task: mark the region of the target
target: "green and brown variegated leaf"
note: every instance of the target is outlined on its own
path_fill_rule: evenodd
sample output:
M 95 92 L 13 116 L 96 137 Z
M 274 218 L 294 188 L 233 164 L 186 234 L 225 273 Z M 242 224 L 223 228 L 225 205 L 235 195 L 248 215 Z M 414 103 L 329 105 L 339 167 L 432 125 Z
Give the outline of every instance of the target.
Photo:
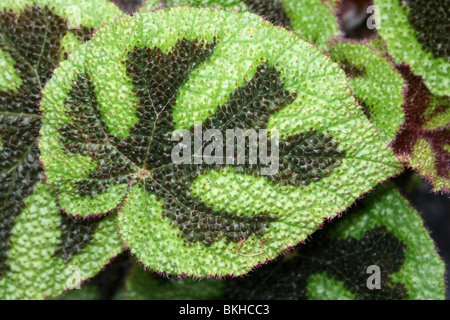
M 341 218 L 334 221 L 312 235 L 311 240 L 280 257 L 277 262 L 266 265 L 245 278 L 227 281 L 227 297 L 236 299 L 307 299 L 330 300 L 377 299 L 387 300 L 394 299 L 428 300 L 445 299 L 445 285 L 444 281 L 445 265 L 436 252 L 433 241 L 424 227 L 420 216 L 401 195 L 393 183 L 386 183 L 378 187 Z M 375 272 L 379 272 L 380 288 L 371 287 L 375 282 Z
M 61 59 L 65 58 L 70 50 L 90 38 L 94 27 L 100 26 L 101 22 L 121 13 L 115 6 L 105 1 L 15 1 L 0 1 L 0 64 L 2 68 L 0 72 L 0 272 L 2 280 L 10 277 L 10 272 L 17 272 L 11 268 L 16 262 L 10 252 L 12 237 L 16 236 L 13 231 L 20 232 L 22 228 L 17 226 L 16 219 L 28 219 L 21 216 L 29 197 L 35 192 L 36 184 L 42 179 L 43 175 L 38 159 L 37 138 L 41 122 L 41 117 L 38 106 L 43 88 Z M 75 254 L 81 252 L 90 239 L 91 235 L 80 236 L 74 228 L 76 241 L 81 240 L 74 248 L 68 248 L 71 236 L 56 241 L 61 241 L 61 256 L 68 261 Z M 11 287 L 20 286 L 21 278 L 15 278 L 19 282 L 11 283 L 3 282 L 0 297 L 5 298 L 11 297 Z M 62 230 L 63 235 L 71 232 L 69 226 L 73 224 L 67 216 L 58 216 L 57 209 L 54 216 L 66 229 Z M 76 4 L 79 9 L 80 25 L 73 25 L 71 20 Z M 17 296 L 38 297 L 37 291 L 33 289 L 29 296 L 23 293 L 25 289 L 18 289 Z M 24 249 L 34 245 L 31 243 L 16 243 Z M 36 282 L 42 270 L 36 270 Z M 54 284 L 51 279 L 46 279 L 50 286 Z M 29 290 L 29 283 L 22 287 Z M 22 279 L 31 283 L 32 279 Z M 42 284 L 35 282 L 37 288 Z M 90 231 L 95 232 L 93 227 Z
M 121 18 L 97 32 L 92 39 L 62 64 L 46 87 L 41 105 L 43 123 L 39 145 L 48 182 L 57 190 L 60 203 L 66 213 L 86 217 L 118 211 L 118 226 L 123 240 L 135 256 L 150 269 L 169 274 L 184 274 L 205 277 L 211 275 L 244 274 L 257 265 L 275 257 L 285 249 L 304 240 L 327 218 L 333 217 L 352 204 L 354 200 L 380 182 L 402 171 L 402 166 L 368 120 L 348 89 L 344 72 L 320 51 L 283 28 L 276 27 L 253 14 L 183 7 Z M 270 175 L 262 175 L 262 163 L 220 164 L 207 162 L 175 163 L 170 155 L 178 143 L 171 138 L 175 130 L 184 129 L 192 132 L 199 121 L 201 130 L 216 129 L 224 138 L 227 130 L 267 129 L 270 136 L 279 131 L 279 170 Z M 266 146 L 272 145 L 273 139 L 269 138 Z
M 348 41 L 336 41 L 329 54 L 335 61 L 339 62 L 348 75 L 350 87 L 362 105 L 367 115 L 380 131 L 386 142 L 391 142 L 395 152 L 406 165 L 416 170 L 432 184 L 434 192 L 448 192 L 450 188 L 450 122 L 448 70 L 448 54 L 449 46 L 444 34 L 449 25 L 445 15 L 446 7 L 439 1 L 389 1 L 379 0 L 377 4 L 381 19 L 377 28 L 382 38 L 374 38 L 359 44 Z M 389 61 L 391 56 L 397 65 L 393 67 Z M 399 77 L 404 79 L 405 85 Z
M 222 8 L 228 10 L 234 10 L 247 11 L 262 16 L 263 18 L 277 26 L 281 26 L 294 31 L 304 39 L 313 43 L 321 50 L 327 50 L 330 41 L 341 33 L 338 26 L 338 21 L 336 17 L 333 13 L 332 7 L 320 0 L 214 0 L 167 0 L 163 1 L 147 0 L 141 10 L 143 12 L 148 12 L 163 7 L 167 7 L 186 4 L 196 7 L 202 7 Z
M 450 71 L 450 47 L 448 39 L 448 30 L 450 26 L 448 3 L 444 1 L 410 0 L 375 0 L 374 3 L 378 8 L 380 15 L 380 20 L 377 28 L 378 32 L 385 42 L 389 53 L 397 64 L 405 63 L 410 66 L 413 74 L 423 78 L 426 86 L 433 95 L 450 96 L 450 79 L 448 75 Z
M 16 218 L 11 230 L 10 243 L 7 253 L 7 262 L 8 270 L 1 275 L 0 282 L 0 299 L 39 299 L 56 297 L 68 289 L 76 287 L 82 281 L 96 275 L 115 256 L 123 251 L 113 215 L 94 218 L 90 220 L 77 220 L 71 219 L 61 212 L 56 201 L 56 197 L 52 189 L 47 185 L 40 183 L 35 188 L 35 193 L 28 196 L 20 213 Z
M 404 163 L 408 166 L 416 170 L 432 184 L 434 192 L 449 192 L 450 188 L 450 96 L 435 96 L 428 89 L 422 77 L 414 75 L 409 66 L 402 64 L 398 68 L 408 85 L 405 97 L 405 121 L 393 144 L 394 149 Z

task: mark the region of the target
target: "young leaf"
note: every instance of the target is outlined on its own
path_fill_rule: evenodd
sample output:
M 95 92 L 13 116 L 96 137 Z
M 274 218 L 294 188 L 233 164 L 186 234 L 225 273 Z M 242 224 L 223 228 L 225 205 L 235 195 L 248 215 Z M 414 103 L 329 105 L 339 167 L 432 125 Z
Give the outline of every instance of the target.
M 332 44 L 330 52 L 330 56 L 334 61 L 338 62 L 346 73 L 348 78 L 350 88 L 361 104 L 366 115 L 380 131 L 383 140 L 389 143 L 395 138 L 397 131 L 404 122 L 405 116 L 403 109 L 403 105 L 405 101 L 404 94 L 406 90 L 406 85 L 401 75 L 387 56 L 372 48 L 370 44 L 347 41 L 338 41 Z
M 154 0 L 148 0 L 140 12 L 147 12 L 161 7 L 187 4 L 196 7 L 203 6 L 223 8 L 229 10 L 235 10 L 248 11 L 261 16 L 276 26 L 280 25 L 290 30 L 294 30 L 298 34 L 304 39 L 313 43 L 321 50 L 327 50 L 330 40 L 337 36 L 341 33 L 338 27 L 337 19 L 328 6 L 320 0 L 304 0 L 300 1 L 296 0 L 169 0 L 158 2 Z
M 327 218 L 333 217 L 378 183 L 404 169 L 365 116 L 348 89 L 344 72 L 314 47 L 282 28 L 276 27 L 253 14 L 183 7 L 176 8 L 121 18 L 97 32 L 93 38 L 61 65 L 45 88 L 42 102 L 43 122 L 39 144 L 48 181 L 57 191 L 62 208 L 69 214 L 87 217 L 119 209 L 118 224 L 122 239 L 140 261 L 151 269 L 170 274 L 184 274 L 205 277 L 211 275 L 244 274 L 260 263 L 276 257 L 281 251 L 304 240 Z M 251 163 L 246 149 L 243 163 L 235 163 L 235 153 L 226 159 L 218 152 L 213 163 L 204 149 L 202 158 L 193 152 L 182 163 L 172 160 L 172 154 L 181 143 L 172 140 L 173 132 L 184 129 L 188 136 L 197 130 L 215 129 L 216 135 L 225 137 L 228 130 L 268 130 L 270 138 L 260 140 L 260 149 L 279 145 L 278 169 L 265 176 L 261 153 L 256 163 Z M 279 143 L 273 138 L 279 132 Z
M 229 281 L 227 288 L 227 297 L 242 299 L 408 299 L 416 300 L 429 299 L 445 299 L 445 287 L 444 280 L 445 266 L 437 253 L 420 216 L 401 195 L 393 183 L 387 183 L 379 186 L 346 215 L 312 235 L 312 239 L 308 243 L 299 245 L 294 251 L 288 252 L 275 263 L 264 266 L 245 278 Z M 380 286 L 375 286 L 379 274 Z
M 137 264 L 134 264 L 126 280 L 124 289 L 118 298 L 126 300 L 207 300 L 220 298 L 224 295 L 225 285 L 224 281 L 213 279 L 195 280 L 188 278 L 184 278 L 178 279 L 174 278 L 168 279 L 158 276 L 150 272 L 145 270 Z
M 427 88 L 422 78 L 413 74 L 409 66 L 403 64 L 397 67 L 408 84 L 408 89 L 406 93 L 405 115 L 405 122 L 402 129 L 398 134 L 393 144 L 394 150 L 407 165 L 415 169 L 433 185 L 433 192 L 448 192 L 450 188 L 450 96 L 434 96 Z
M 123 250 L 115 224 L 114 215 L 104 217 L 94 218 L 88 221 L 80 220 L 71 220 L 59 210 L 54 193 L 47 185 L 40 183 L 35 188 L 35 193 L 27 197 L 23 208 L 16 218 L 10 237 L 10 247 L 7 253 L 8 271 L 3 273 L 0 279 L 0 299 L 39 299 L 56 297 L 68 289 L 77 286 L 80 282 L 97 274 L 110 259 L 118 254 Z
M 431 93 L 438 96 L 450 96 L 450 84 L 448 74 L 450 66 L 449 56 L 450 50 L 447 31 L 449 27 L 448 10 L 448 4 L 441 1 L 413 0 L 375 0 L 374 3 L 378 8 L 380 15 L 380 21 L 377 30 L 385 42 L 389 53 L 397 64 L 405 63 L 410 65 L 414 74 L 422 77 Z
M 36 139 L 41 125 L 41 117 L 38 110 L 38 104 L 41 99 L 41 91 L 62 57 L 66 56 L 68 46 L 87 40 L 91 36 L 94 26 L 99 26 L 102 21 L 101 17 L 110 18 L 121 12 L 115 6 L 105 1 L 95 2 L 97 9 L 93 8 L 94 1 L 8 1 L 0 3 L 0 64 L 6 67 L 0 71 L 0 234 L 0 276 L 8 269 L 7 259 L 11 233 L 16 218 L 20 213 L 28 196 L 33 193 L 35 185 L 42 179 L 42 171 L 39 165 Z M 72 11 L 66 9 L 69 5 L 83 6 L 80 17 L 83 24 L 76 29 L 69 30 Z M 83 10 L 91 8 L 88 15 Z

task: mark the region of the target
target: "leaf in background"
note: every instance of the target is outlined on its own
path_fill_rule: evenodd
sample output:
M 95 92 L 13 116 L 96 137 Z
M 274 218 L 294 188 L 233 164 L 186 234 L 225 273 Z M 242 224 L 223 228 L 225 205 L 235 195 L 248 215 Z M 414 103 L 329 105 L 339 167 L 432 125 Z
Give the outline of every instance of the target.
M 173 278 L 168 279 L 157 275 L 149 271 L 145 271 L 142 266 L 135 263 L 132 268 L 130 273 L 126 279 L 123 291 L 118 298 L 125 300 L 208 300 L 220 298 L 224 295 L 225 285 L 223 281 L 214 279 L 194 280 L 190 278 L 183 278 L 179 279 Z
M 0 280 L 0 299 L 39 299 L 55 297 L 84 280 L 95 276 L 114 257 L 123 251 L 113 215 L 91 219 L 88 224 L 94 223 L 98 225 L 85 240 L 86 232 L 83 227 L 86 222 L 78 220 L 68 222 L 66 217 L 59 210 L 54 193 L 47 185 L 41 183 L 36 186 L 35 193 L 26 198 L 24 208 L 16 218 L 10 238 L 10 247 L 8 251 L 8 261 L 9 270 L 3 274 Z M 64 236 L 66 229 L 71 229 L 71 236 Z
M 404 93 L 406 90 L 406 85 L 401 75 L 387 56 L 371 47 L 372 42 L 368 44 L 349 41 L 337 41 L 332 44 L 330 52 L 330 56 L 335 62 L 339 63 L 348 76 L 349 86 L 352 91 L 361 104 L 364 110 L 366 115 L 380 131 L 382 137 L 385 142 L 390 143 L 395 137 L 398 130 L 403 123 L 405 118 L 403 107 L 405 102 Z
M 327 218 L 333 217 L 348 207 L 362 194 L 403 169 L 391 150 L 381 141 L 378 133 L 366 118 L 348 89 L 344 72 L 312 46 L 284 29 L 275 27 L 253 14 L 183 7 L 120 18 L 96 32 L 92 40 L 78 50 L 56 72 L 44 90 L 42 103 L 43 123 L 39 145 L 48 182 L 57 189 L 62 208 L 69 214 L 87 217 L 119 209 L 118 224 L 122 239 L 138 259 L 150 269 L 169 274 L 198 276 L 244 274 L 260 263 L 274 258 L 287 248 L 304 240 Z M 261 159 L 257 164 L 195 163 L 174 163 L 170 156 L 177 143 L 170 139 L 175 129 L 193 130 L 194 124 L 201 121 L 203 130 L 216 129 L 224 137 L 227 129 L 279 130 L 280 136 L 279 171 L 263 177 Z
M 96 2 L 98 10 L 90 11 L 89 18 L 82 16 L 81 22 L 87 22 L 78 29 L 68 29 L 71 13 L 64 9 L 71 4 L 86 5 L 87 1 L 7 1 L 0 3 L 0 65 L 4 66 L 0 74 L 0 238 L 0 276 L 10 271 L 10 249 L 12 232 L 18 217 L 25 205 L 27 197 L 33 193 L 36 185 L 43 176 L 38 160 L 37 137 L 41 123 L 41 118 L 38 107 L 43 87 L 60 61 L 67 53 L 66 49 L 88 39 L 91 35 L 93 30 L 92 26 L 99 26 L 101 22 L 100 17 L 108 18 L 121 12 L 108 2 Z M 70 226 L 80 224 L 67 221 L 63 223 L 67 228 L 62 232 L 68 236 L 60 243 L 71 243 Z M 88 235 L 86 239 L 80 242 L 75 250 L 66 248 L 65 253 L 80 252 L 89 239 Z M 90 2 L 91 9 L 94 2 Z
M 434 192 L 449 192 L 450 188 L 450 96 L 437 97 L 430 93 L 421 77 L 413 74 L 409 66 L 403 64 L 397 67 L 408 84 L 405 100 L 405 121 L 393 144 L 394 150 L 405 164 L 416 170 L 432 184 Z
M 55 299 L 58 300 L 100 300 L 100 296 L 99 289 L 94 285 L 88 284 L 84 284 L 78 289 L 74 289 L 67 292 Z
M 401 195 L 395 185 L 387 183 L 379 186 L 362 200 L 342 218 L 338 219 L 312 235 L 311 240 L 280 257 L 278 261 L 264 266 L 244 278 L 228 281 L 226 297 L 234 299 L 414 299 L 445 299 L 445 285 L 444 280 L 445 266 L 437 253 L 420 216 Z M 367 285 L 368 279 L 374 273 L 366 271 L 371 264 L 380 267 L 381 283 L 380 289 L 369 289 Z
M 124 253 L 116 258 L 92 279 L 90 279 L 81 285 L 79 289 L 74 289 L 62 295 L 56 299 L 63 300 L 101 300 L 105 299 L 128 300 L 207 300 L 220 298 L 223 296 L 225 288 L 225 282 L 213 279 L 197 280 L 189 278 L 183 278 L 179 279 L 175 278 L 168 279 L 146 270 L 141 266 L 136 263 L 131 263 L 128 258 L 128 253 Z
M 142 5 L 144 5 L 145 0 L 107 0 L 112 2 L 117 5 L 120 9 L 126 13 L 130 14 L 137 11 Z M 156 5 L 156 0 L 153 0 L 155 3 Z
M 406 63 L 410 66 L 414 75 L 421 76 L 431 93 L 438 96 L 450 96 L 449 70 L 450 66 L 449 56 L 450 52 L 448 37 L 448 31 L 450 26 L 448 2 L 444 1 L 412 0 L 375 0 L 374 4 L 379 7 L 380 19 L 380 25 L 377 29 L 379 34 L 386 43 L 388 51 L 396 64 Z
M 195 7 L 202 7 L 223 8 L 229 10 L 235 10 L 248 11 L 261 16 L 270 22 L 277 26 L 281 26 L 294 31 L 304 39 L 313 43 L 321 50 L 327 50 L 330 40 L 340 35 L 337 19 L 333 13 L 331 7 L 325 4 L 320 0 L 304 0 L 300 1 L 296 0 L 194 0 L 167 0 L 163 1 L 147 0 L 143 7 L 139 10 L 142 12 L 148 12 L 163 7 L 167 7 L 186 4 Z
M 130 259 L 129 253 L 125 251 L 112 259 L 111 262 L 92 278 L 86 280 L 78 287 L 64 293 L 56 298 L 58 300 L 108 300 L 115 299 L 123 290 L 125 279 L 129 273 L 132 265 Z

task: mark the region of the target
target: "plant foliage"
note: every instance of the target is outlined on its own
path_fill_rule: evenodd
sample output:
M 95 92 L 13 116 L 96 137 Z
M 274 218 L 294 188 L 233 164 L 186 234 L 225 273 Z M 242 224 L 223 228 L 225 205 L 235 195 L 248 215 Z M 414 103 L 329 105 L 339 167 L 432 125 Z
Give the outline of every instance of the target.
M 450 183 L 450 134 L 448 65 L 448 16 L 443 1 L 401 0 L 375 0 L 377 34 L 369 39 L 348 39 L 348 2 L 333 0 L 148 0 L 138 13 L 126 15 L 108 0 L 0 0 L 0 299 L 361 299 L 444 299 L 444 265 L 418 213 L 398 191 L 393 179 L 408 166 L 432 183 L 434 192 L 448 192 Z M 125 12 L 134 12 L 139 1 L 116 1 Z M 382 280 L 378 289 L 370 290 L 376 275 Z M 241 140 L 229 134 L 246 133 Z

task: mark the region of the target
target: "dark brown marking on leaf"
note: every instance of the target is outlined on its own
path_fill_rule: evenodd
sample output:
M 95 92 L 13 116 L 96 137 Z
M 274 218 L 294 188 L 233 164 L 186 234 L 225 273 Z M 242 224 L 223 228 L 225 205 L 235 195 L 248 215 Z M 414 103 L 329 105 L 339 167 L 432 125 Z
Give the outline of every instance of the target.
M 190 188 L 197 177 L 207 172 L 230 166 L 243 173 L 260 175 L 260 164 L 249 164 L 247 151 L 245 164 L 226 165 L 226 159 L 220 164 L 177 164 L 172 162 L 171 153 L 177 142 L 171 141 L 171 134 L 174 130 L 172 115 L 178 91 L 187 80 L 191 72 L 213 54 L 215 43 L 209 44 L 183 39 L 167 55 L 157 48 L 133 48 L 125 62 L 127 72 L 133 84 L 133 90 L 138 100 L 136 114 L 138 119 L 127 138 L 119 138 L 109 133 L 105 125 L 95 97 L 95 90 L 86 75 L 79 75 L 73 85 L 65 104 L 69 107 L 68 115 L 74 120 L 60 128 L 67 152 L 89 156 L 100 163 L 87 180 L 78 181 L 78 191 L 83 195 L 94 195 L 107 189 L 110 184 L 139 183 L 145 190 L 164 202 L 164 213 L 180 231 L 187 243 L 200 241 L 208 247 L 218 238 L 236 242 L 254 235 L 261 236 L 269 224 L 278 218 L 270 212 L 261 212 L 250 217 L 239 216 L 233 213 L 215 210 L 190 193 Z M 284 85 L 276 68 L 262 63 L 251 80 L 230 94 L 229 102 L 218 107 L 216 112 L 202 123 L 202 129 L 217 129 L 224 134 L 227 129 L 263 129 L 267 127 L 270 115 L 292 103 L 297 95 L 283 89 Z M 307 185 L 330 174 L 335 166 L 339 165 L 344 152 L 337 150 L 337 145 L 328 134 L 313 131 L 292 136 L 280 142 L 280 167 L 279 172 L 266 178 L 280 185 Z M 268 146 L 272 145 L 269 138 Z
M 77 219 L 73 217 L 69 217 L 66 213 L 60 211 L 59 216 L 60 214 L 61 223 L 58 227 L 61 231 L 60 241 L 58 247 L 55 251 L 54 256 L 58 256 L 62 258 L 66 264 L 68 262 L 76 255 L 82 253 L 84 248 L 91 243 L 95 232 L 99 224 L 104 218 L 105 216 L 86 219 Z
M 232 241 L 237 242 L 254 234 L 261 236 L 269 223 L 274 221 L 278 218 L 269 212 L 262 212 L 251 217 L 239 217 L 226 212 L 215 211 L 207 205 L 193 198 L 190 192 L 190 187 L 197 177 L 207 171 L 217 170 L 221 167 L 231 166 L 241 173 L 260 175 L 261 166 L 260 161 L 254 165 L 249 163 L 249 152 L 248 145 L 245 151 L 246 159 L 245 164 L 227 165 L 224 157 L 221 164 L 203 165 L 184 164 L 168 166 L 156 169 L 153 173 L 153 177 L 160 185 L 148 184 L 147 191 L 163 189 L 156 195 L 161 198 L 166 198 L 165 205 L 165 215 L 173 221 L 181 231 L 187 242 L 200 241 L 206 245 L 212 244 L 215 238 L 225 237 L 226 241 Z M 231 94 L 228 103 L 218 108 L 214 115 L 205 120 L 202 125 L 204 133 L 207 129 L 218 129 L 225 138 L 227 129 L 259 129 L 267 127 L 270 115 L 292 103 L 297 96 L 283 89 L 284 85 L 279 77 L 279 73 L 275 68 L 263 63 L 258 68 L 254 76 L 251 80 Z M 329 135 L 312 132 L 291 136 L 287 139 L 280 141 L 280 161 L 278 173 L 266 176 L 269 181 L 282 185 L 307 185 L 314 181 L 318 181 L 331 173 L 334 167 L 340 163 L 340 158 L 344 156 L 344 152 L 338 151 L 337 146 Z M 168 190 L 173 197 L 167 197 Z M 272 144 L 269 138 L 267 146 Z M 193 149 L 190 154 L 195 154 Z
M 431 52 L 435 58 L 450 58 L 450 49 L 448 35 L 450 28 L 450 1 L 446 0 L 436 0 L 432 1 L 428 0 L 399 0 L 402 5 L 409 8 L 408 20 L 415 31 L 418 40 L 426 51 Z
M 68 107 L 66 114 L 72 118 L 72 122 L 66 124 L 59 128 L 64 146 L 64 151 L 90 157 L 96 160 L 99 163 L 95 170 L 89 174 L 89 178 L 76 183 L 78 187 L 78 191 L 81 196 L 93 196 L 106 190 L 109 186 L 123 183 L 127 183 L 131 180 L 129 175 L 134 172 L 127 158 L 114 147 L 117 138 L 107 133 L 107 129 L 100 112 L 98 108 L 98 104 L 95 96 L 94 87 L 86 74 L 80 74 L 72 84 L 72 87 L 65 102 Z
M 131 14 L 135 12 L 144 4 L 144 0 L 109 0 L 119 7 L 121 10 L 128 14 Z
M 377 226 L 373 229 L 365 232 L 360 240 L 352 237 L 345 239 L 330 239 L 329 234 L 330 226 L 314 233 L 311 241 L 306 244 L 300 244 L 293 252 L 289 252 L 276 262 L 263 266 L 245 278 L 228 281 L 226 298 L 235 299 L 256 299 L 261 300 L 284 299 L 308 299 L 307 287 L 310 276 L 326 272 L 327 276 L 343 283 L 345 288 L 354 294 L 358 300 L 391 299 L 405 299 L 408 294 L 406 288 L 403 283 L 394 283 L 391 278 L 392 274 L 400 270 L 404 263 L 406 246 L 383 226 Z M 366 273 L 367 267 L 371 265 L 376 265 L 380 267 L 381 277 L 381 288 L 374 290 L 367 289 L 367 280 L 370 275 Z
M 362 107 L 362 109 L 366 117 L 370 120 L 372 117 L 371 107 L 362 101 L 359 101 L 359 102 Z
M 131 77 L 134 91 L 139 101 L 136 113 L 139 120 L 131 129 L 130 138 L 118 142 L 119 150 L 125 154 L 129 155 L 130 159 L 140 168 L 150 169 L 171 163 L 171 148 L 166 148 L 172 144 L 169 134 L 175 130 L 172 117 L 172 109 L 176 102 L 176 95 L 181 86 L 188 80 L 190 73 L 202 63 L 211 57 L 214 51 L 215 42 L 207 43 L 182 39 L 173 49 L 170 54 L 165 54 L 158 48 L 143 48 L 137 47 L 129 54 L 127 62 L 127 72 Z
M 190 191 L 190 187 L 197 177 L 203 172 L 202 167 L 206 173 L 207 165 L 181 164 L 163 167 L 157 170 L 153 173 L 154 181 L 146 181 L 146 191 L 154 194 L 160 199 L 164 199 L 164 216 L 168 217 L 179 230 L 187 243 L 200 241 L 206 246 L 212 245 L 215 240 L 223 237 L 227 241 L 237 242 L 242 239 L 255 235 L 262 236 L 264 230 L 268 227 L 269 223 L 277 220 L 277 216 L 266 212 L 261 212 L 250 217 L 239 216 L 230 212 L 215 210 L 192 195 Z
M 228 103 L 218 108 L 215 114 L 204 121 L 203 126 L 203 131 L 210 129 L 219 129 L 225 139 L 227 129 L 233 130 L 237 128 L 245 130 L 266 128 L 271 115 L 296 101 L 297 94 L 284 90 L 284 85 L 276 68 L 263 63 L 258 66 L 255 76 L 247 83 L 233 92 L 230 96 Z M 285 140 L 279 140 L 279 168 L 276 174 L 265 176 L 269 181 L 283 185 L 308 185 L 314 181 L 318 181 L 332 173 L 332 168 L 340 164 L 340 159 L 346 154 L 342 151 L 337 150 L 338 145 L 332 141 L 332 137 L 328 134 L 312 131 L 290 136 Z M 245 165 L 232 165 L 240 172 L 259 175 L 261 168 L 260 161 L 258 153 L 258 164 L 254 165 L 249 163 L 249 144 L 246 140 Z M 269 137 L 266 143 L 268 148 L 273 144 Z M 237 155 L 237 142 L 233 154 Z M 225 157 L 221 163 L 226 163 Z
M 60 42 L 66 31 L 66 24 L 64 20 L 57 16 L 48 7 L 42 8 L 35 6 L 26 8 L 19 14 L 9 10 L 0 11 L 0 48 L 8 54 L 15 62 L 14 67 L 22 82 L 16 92 L 0 92 L 0 137 L 3 143 L 0 155 L 0 275 L 8 269 L 7 260 L 7 254 L 10 244 L 11 233 L 17 216 L 23 208 L 25 198 L 33 192 L 35 184 L 42 178 L 42 171 L 39 165 L 36 139 L 41 125 L 38 104 L 41 98 L 41 89 L 50 77 L 52 72 L 59 62 L 60 56 Z
M 83 43 L 89 41 L 92 37 L 94 32 L 94 28 L 90 27 L 83 26 L 79 27 L 81 28 L 71 29 L 71 31 L 78 39 L 80 39 Z
M 450 104 L 446 98 L 437 99 L 443 103 L 443 104 L 435 108 L 434 112 L 427 115 L 425 112 L 432 101 L 433 97 L 425 85 L 422 78 L 413 74 L 409 66 L 403 64 L 398 66 L 399 71 L 408 84 L 408 90 L 406 94 L 404 107 L 405 113 L 405 122 L 402 128 L 398 133 L 393 145 L 394 150 L 396 154 L 401 154 L 410 155 L 413 151 L 414 146 L 419 138 L 425 139 L 430 145 L 435 154 L 435 168 L 437 173 L 443 177 L 448 177 L 450 170 L 450 153 L 444 149 L 445 145 L 450 141 L 450 129 L 448 126 L 430 130 L 423 128 L 427 121 L 438 114 L 444 112 L 449 108 Z
M 253 13 L 258 15 L 263 16 L 272 23 L 277 26 L 280 25 L 287 29 L 291 29 L 291 23 L 290 19 L 284 9 L 282 5 L 282 0 L 242 0 L 247 5 L 249 10 Z
M 16 91 L 0 92 L 0 136 L 2 143 L 2 149 L 0 155 L 0 275 L 8 268 L 6 260 L 10 243 L 11 231 L 15 223 L 16 216 L 20 213 L 24 206 L 24 199 L 33 192 L 35 184 L 40 181 L 43 175 L 39 162 L 39 153 L 36 140 L 41 124 L 41 119 L 38 109 L 42 88 L 49 79 L 53 71 L 59 64 L 61 56 L 61 41 L 68 31 L 67 26 L 67 20 L 58 16 L 48 6 L 42 7 L 36 4 L 28 6 L 19 13 L 6 9 L 0 12 L 0 48 L 10 56 L 15 62 L 14 66 L 22 83 Z M 94 29 L 85 27 L 71 30 L 81 41 L 87 41 L 92 35 Z
M 352 78 L 361 77 L 365 76 L 366 72 L 365 67 L 358 67 L 351 63 L 346 59 L 345 59 L 340 63 L 339 63 L 341 67 L 347 75 L 348 77 Z

